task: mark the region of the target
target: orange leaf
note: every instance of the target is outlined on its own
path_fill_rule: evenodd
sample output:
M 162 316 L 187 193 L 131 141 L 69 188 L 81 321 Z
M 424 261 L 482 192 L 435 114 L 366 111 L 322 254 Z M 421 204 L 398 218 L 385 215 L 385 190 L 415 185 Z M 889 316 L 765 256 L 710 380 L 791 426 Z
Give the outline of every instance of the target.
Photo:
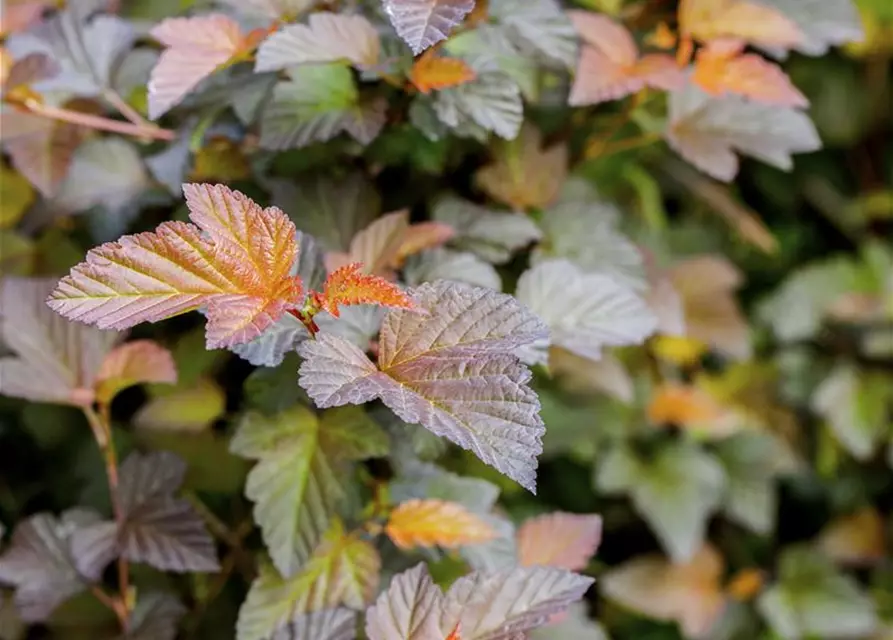
M 655 48 L 663 50 L 671 50 L 676 47 L 678 37 L 665 22 L 660 22 L 653 32 L 646 36 L 645 43 Z
M 222 185 L 183 185 L 192 224 L 175 221 L 162 223 L 155 231 L 126 236 L 115 242 L 106 243 L 88 252 L 86 261 L 76 266 L 60 282 L 48 301 L 51 308 L 69 319 L 112 329 L 125 329 L 144 321 L 155 322 L 207 305 L 207 344 L 209 348 L 227 347 L 250 341 L 304 299 L 300 279 L 289 275 L 298 253 L 294 225 L 282 211 L 274 207 L 263 209 L 247 197 Z
M 647 412 L 650 423 L 657 425 L 670 424 L 688 426 L 705 426 L 713 423 L 723 416 L 723 409 L 707 393 L 695 387 L 681 385 L 668 382 L 657 389 L 651 399 Z
M 621 98 L 638 92 L 647 86 L 665 90 L 680 89 L 686 79 L 672 57 L 664 54 L 651 54 L 641 57 L 633 37 L 625 27 L 605 15 L 579 10 L 573 10 L 568 13 L 583 42 L 579 65 L 568 103 L 573 106 L 589 105 Z
M 700 49 L 696 58 L 692 80 L 706 92 L 717 96 L 729 93 L 739 94 L 763 103 L 794 107 L 808 107 L 809 101 L 792 83 L 790 79 L 780 67 L 755 54 L 741 54 L 745 43 L 741 40 L 721 39 L 709 42 L 706 46 Z
M 465 84 L 475 79 L 476 75 L 473 69 L 462 60 L 454 58 L 435 57 L 435 49 L 430 49 L 415 61 L 409 75 L 410 82 L 421 92 L 427 94 L 434 90 L 439 90 Z
M 389 307 L 405 308 L 409 309 L 414 306 L 412 300 L 394 284 L 378 276 L 362 274 L 362 263 L 352 263 L 341 267 L 330 273 L 326 280 L 323 295 L 322 308 L 335 317 L 340 317 L 339 306 L 371 303 Z
M 455 627 L 449 635 L 444 640 L 462 640 L 460 632 L 460 625 L 458 622 Z
M 118 392 L 131 386 L 144 383 L 160 383 L 175 384 L 177 380 L 177 371 L 171 352 L 151 340 L 137 340 L 118 346 L 106 356 L 99 370 L 95 384 L 97 401 L 103 404 L 109 403 Z
M 843 564 L 861 566 L 870 566 L 883 560 L 886 556 L 885 525 L 883 519 L 876 509 L 869 506 L 847 516 L 833 520 L 824 527 L 818 538 L 818 546 L 830 559 Z
M 747 568 L 739 571 L 733 576 L 726 587 L 726 591 L 730 597 L 736 600 L 744 602 L 752 600 L 761 590 L 765 582 L 765 576 L 763 571 L 753 568 Z
M 425 500 L 414 499 L 402 503 L 393 510 L 384 531 L 398 547 L 405 549 L 438 545 L 445 548 L 453 548 L 465 545 L 483 543 L 496 537 L 495 531 L 483 520 L 460 504 L 433 499 Z
M 781 47 L 791 47 L 800 43 L 804 37 L 802 32 L 796 23 L 779 11 L 762 3 L 745 0 L 680 0 L 678 15 L 681 34 L 706 42 L 718 38 L 729 37 L 742 39 L 754 44 Z
M 578 571 L 584 568 L 595 553 L 601 540 L 602 528 L 602 518 L 597 515 L 584 515 L 556 512 L 529 519 L 521 526 L 517 534 L 518 563 L 522 566 L 548 566 L 562 568 L 572 571 Z
M 444 223 L 431 221 L 411 225 L 405 232 L 402 242 L 397 251 L 394 261 L 397 267 L 403 264 L 406 258 L 422 251 L 443 245 L 455 235 L 455 230 L 449 225 Z

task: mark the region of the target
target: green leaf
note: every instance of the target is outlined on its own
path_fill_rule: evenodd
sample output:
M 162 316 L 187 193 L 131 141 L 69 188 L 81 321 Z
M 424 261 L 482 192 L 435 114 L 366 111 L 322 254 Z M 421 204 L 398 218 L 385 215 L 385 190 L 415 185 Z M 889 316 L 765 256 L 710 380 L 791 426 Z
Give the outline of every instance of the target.
M 718 459 L 723 466 L 727 477 L 726 495 L 722 502 L 723 509 L 729 518 L 759 534 L 766 535 L 771 533 L 775 525 L 778 504 L 775 482 L 775 478 L 780 468 L 780 459 L 774 439 L 767 434 L 756 432 L 745 432 L 720 442 L 717 451 Z
M 776 633 L 786 640 L 805 640 L 815 637 L 865 637 L 877 630 L 878 621 L 874 603 L 852 578 L 837 572 L 831 563 L 814 550 L 804 547 L 793 547 L 781 552 L 778 581 L 763 592 L 757 601 L 757 609 Z
M 600 489 L 611 494 L 624 493 L 629 495 L 637 512 L 647 521 L 670 556 L 677 562 L 683 562 L 691 559 L 704 542 L 708 519 L 720 503 L 726 478 L 722 466 L 710 455 L 691 443 L 679 442 L 665 445 L 649 459 L 644 459 L 623 448 L 613 448 L 598 466 L 596 480 Z
M 523 105 L 518 85 L 506 74 L 494 71 L 480 72 L 474 81 L 437 92 L 433 106 L 439 120 L 459 133 L 458 129 L 469 124 L 474 124 L 503 138 L 511 140 L 518 136 L 523 120 Z
M 572 69 L 577 61 L 577 35 L 572 24 L 559 3 L 555 0 L 528 0 L 522 3 L 517 3 L 512 0 L 490 0 L 490 12 L 499 24 L 503 25 L 511 39 L 519 49 L 522 57 L 533 57 L 565 69 Z
M 362 102 L 349 67 L 335 63 L 294 67 L 289 70 L 290 79 L 275 85 L 270 101 L 264 110 L 261 122 L 261 147 L 276 150 L 304 147 L 314 142 L 326 142 L 344 131 L 349 133 L 358 141 L 366 145 L 375 138 L 384 124 L 385 114 L 380 102 Z
M 271 417 L 251 412 L 245 416 L 231 444 L 231 450 L 236 454 L 260 461 L 249 474 L 245 491 L 248 498 L 255 502 L 254 515 L 261 528 L 272 559 L 280 573 L 287 577 L 293 576 L 307 560 L 320 540 L 345 493 L 346 462 L 385 454 L 387 450 L 387 437 L 358 406 L 329 411 L 319 417 L 304 406 L 297 405 Z
M 361 609 L 371 600 L 377 588 L 379 578 L 380 560 L 378 553 L 370 543 L 361 539 L 358 533 L 347 534 L 340 520 L 334 518 L 322 541 L 301 571 L 286 580 L 269 564 L 261 564 L 259 576 L 252 585 L 248 595 L 240 610 L 237 628 L 237 640 L 265 640 L 299 614 L 328 610 L 343 605 L 355 609 Z

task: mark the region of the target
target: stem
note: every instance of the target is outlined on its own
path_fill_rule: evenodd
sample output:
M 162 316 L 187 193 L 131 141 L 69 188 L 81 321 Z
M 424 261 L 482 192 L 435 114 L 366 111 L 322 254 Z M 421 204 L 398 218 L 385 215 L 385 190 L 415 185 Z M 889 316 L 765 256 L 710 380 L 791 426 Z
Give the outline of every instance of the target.
M 24 101 L 23 106 L 31 113 L 38 116 L 104 131 L 141 138 L 169 141 L 173 140 L 176 136 L 175 132 L 160 128 L 154 125 L 140 125 L 122 122 L 103 117 L 42 104 L 34 99 Z
M 105 99 L 132 123 L 135 125 L 148 128 L 159 128 L 145 119 L 121 97 L 118 93 L 111 89 L 107 89 L 103 95 Z
M 89 406 L 84 406 L 83 410 L 102 454 L 105 464 L 111 504 L 119 532 L 125 523 L 125 514 L 121 504 L 119 492 L 119 478 L 117 454 L 112 437 L 108 411 L 106 407 L 100 407 L 99 413 Z M 111 600 L 110 604 L 118 616 L 123 630 L 127 630 L 129 621 L 130 607 L 129 568 L 126 558 L 119 554 L 117 564 L 119 587 L 119 594 L 114 597 L 102 594 Z M 102 602 L 103 600 L 95 589 L 94 593 Z
M 612 145 L 610 142 L 602 142 L 596 145 L 592 145 L 586 152 L 586 159 L 590 160 L 604 156 L 640 147 L 649 145 L 660 139 L 660 135 L 656 133 L 645 133 L 645 134 L 625 139 L 617 142 Z

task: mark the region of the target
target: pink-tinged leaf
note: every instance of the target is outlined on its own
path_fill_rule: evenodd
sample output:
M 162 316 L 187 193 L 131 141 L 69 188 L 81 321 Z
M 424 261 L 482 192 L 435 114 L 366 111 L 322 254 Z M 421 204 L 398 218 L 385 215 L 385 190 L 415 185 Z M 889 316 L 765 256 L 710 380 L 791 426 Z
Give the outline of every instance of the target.
M 204 16 L 166 19 L 151 30 L 150 35 L 167 47 L 153 69 L 148 86 L 148 110 L 150 119 L 157 119 L 178 103 L 203 79 L 228 62 L 247 45 L 237 22 L 222 14 L 211 14 Z
M 351 263 L 332 272 L 326 279 L 323 296 L 323 309 L 329 312 L 333 317 L 339 317 L 339 305 L 374 304 L 386 307 L 410 309 L 414 307 L 412 300 L 396 285 L 377 276 L 362 274 L 360 263 Z
M 456 235 L 455 229 L 447 224 L 433 221 L 411 225 L 406 231 L 396 256 L 397 266 L 400 266 L 407 257 L 417 254 L 425 250 L 442 246 Z
M 803 43 L 804 35 L 796 23 L 779 10 L 771 6 L 772 2 L 743 0 L 680 0 L 678 11 L 679 25 L 681 33 L 705 42 L 713 39 L 728 37 L 741 39 L 754 44 L 789 48 Z
M 0 358 L 0 393 L 33 401 L 63 404 L 88 405 L 94 401 L 93 387 L 103 360 L 121 336 L 117 333 L 76 325 L 53 313 L 46 305 L 45 300 L 55 284 L 52 279 L 28 279 L 5 277 L 0 285 L 0 315 L 2 319 L 2 342 L 17 355 Z
M 0 34 L 6 36 L 23 31 L 40 20 L 46 7 L 51 4 L 48 0 L 7 0 L 0 11 Z
M 522 566 L 550 566 L 575 571 L 584 569 L 600 544 L 602 533 L 602 518 L 597 515 L 581 515 L 559 512 L 533 517 L 524 522 L 517 534 L 518 563 Z
M 442 281 L 423 285 L 414 291 L 415 310 L 392 310 L 384 320 L 380 335 L 378 369 L 357 347 L 339 338 L 323 335 L 299 348 L 303 358 L 299 382 L 320 407 L 365 402 L 378 397 L 404 421 L 421 425 L 475 453 L 481 459 L 533 491 L 535 487 L 536 456 L 541 452 L 543 428 L 537 396 L 527 385 L 531 375 L 512 352 L 519 347 L 545 338 L 549 333 L 543 322 L 510 296 L 453 282 Z
M 98 401 L 107 404 L 120 391 L 131 386 L 146 383 L 158 383 L 175 384 L 177 380 L 177 369 L 170 351 L 151 340 L 138 340 L 120 345 L 106 356 L 97 375 L 96 385 L 96 396 Z
M 583 42 L 576 78 L 569 97 L 569 104 L 575 106 L 595 104 L 606 101 L 614 100 L 636 93 L 647 86 L 665 90 L 677 89 L 684 85 L 684 76 L 671 56 L 660 54 L 651 54 L 640 58 L 635 42 L 627 29 L 607 16 L 586 11 L 574 10 L 568 13 Z
M 710 42 L 698 52 L 691 80 L 707 93 L 714 96 L 721 96 L 729 93 L 742 95 L 756 101 L 782 106 L 806 108 L 809 104 L 808 99 L 792 84 L 791 80 L 781 68 L 756 54 L 742 54 L 744 41 L 723 39 Z
M 431 46 L 447 38 L 451 30 L 458 25 L 475 6 L 475 0 L 384 0 L 384 7 L 399 36 L 407 43 L 416 55 Z
M 432 580 L 425 564 L 421 562 L 412 568 L 393 577 L 387 590 L 380 594 L 374 605 L 367 610 L 365 630 L 370 640 L 427 640 L 444 636 L 440 632 L 439 616 L 444 598 L 442 591 Z
M 353 261 L 362 263 L 364 272 L 384 276 L 391 275 L 390 268 L 395 263 L 409 226 L 408 210 L 400 210 L 380 216 L 365 228 L 357 233 L 351 241 L 349 254 L 326 255 L 326 266 L 330 272 Z
M 61 68 L 57 62 L 43 53 L 31 53 L 15 61 L 10 68 L 3 85 L 3 91 L 7 92 L 18 87 L 29 85 L 53 77 L 59 73 Z
M 50 307 L 67 318 L 105 328 L 123 329 L 145 321 L 154 322 L 207 305 L 207 343 L 209 348 L 227 347 L 251 341 L 304 299 L 300 279 L 289 274 L 298 252 L 294 225 L 282 211 L 274 207 L 263 209 L 242 194 L 221 185 L 186 185 L 184 189 L 191 216 L 196 225 L 176 221 L 162 223 L 156 231 L 121 237 L 119 241 L 104 244 L 88 252 L 86 261 L 74 267 L 69 275 L 62 279 L 48 301 Z

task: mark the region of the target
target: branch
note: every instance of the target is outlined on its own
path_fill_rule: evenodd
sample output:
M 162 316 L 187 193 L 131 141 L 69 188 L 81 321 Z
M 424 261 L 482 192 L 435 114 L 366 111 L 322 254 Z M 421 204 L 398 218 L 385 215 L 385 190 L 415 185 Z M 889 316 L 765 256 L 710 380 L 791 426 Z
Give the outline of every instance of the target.
M 174 140 L 177 135 L 174 131 L 163 129 L 151 124 L 142 125 L 123 122 L 99 116 L 43 104 L 33 99 L 29 99 L 21 103 L 29 113 L 42 117 L 104 131 L 141 138 L 169 141 Z

